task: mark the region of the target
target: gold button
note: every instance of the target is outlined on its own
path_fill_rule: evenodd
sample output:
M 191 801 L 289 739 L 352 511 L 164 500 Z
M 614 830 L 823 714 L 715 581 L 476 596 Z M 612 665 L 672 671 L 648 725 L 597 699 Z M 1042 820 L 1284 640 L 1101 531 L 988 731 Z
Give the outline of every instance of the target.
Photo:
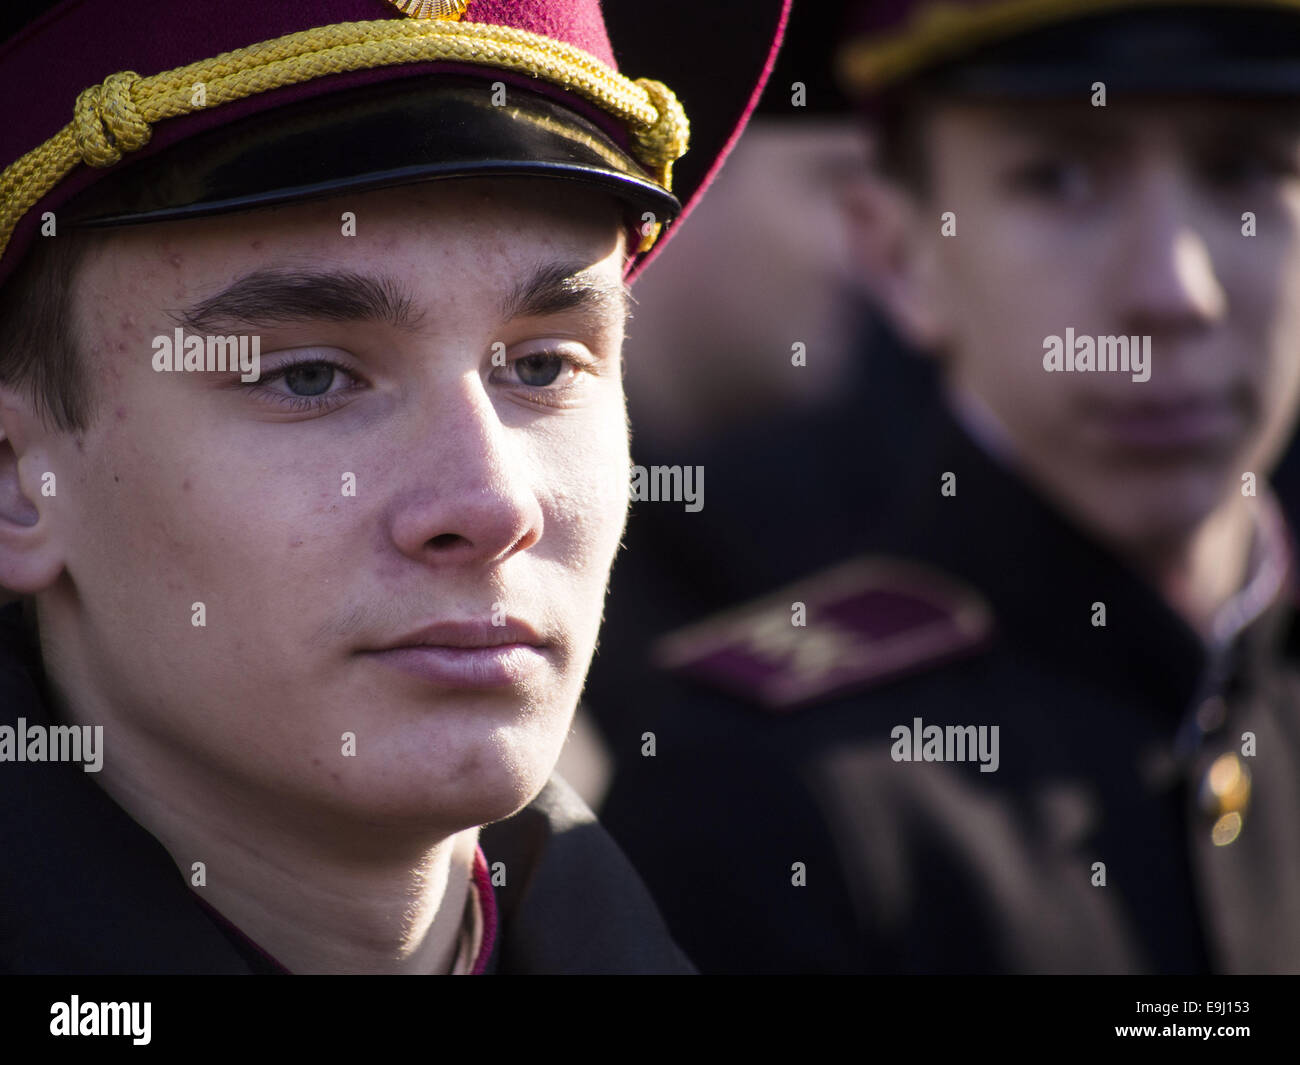
M 1217 820 L 1211 832 L 1213 844 L 1221 847 L 1232 843 L 1240 833 L 1243 821 L 1241 813 L 1233 812 L 1221 817 Z
M 1246 808 L 1249 802 L 1251 785 L 1249 770 L 1236 754 L 1228 753 L 1220 756 L 1212 763 L 1202 782 L 1200 793 L 1200 803 L 1206 814 L 1216 820 L 1211 833 L 1215 846 L 1224 846 L 1234 841 L 1240 833 Z

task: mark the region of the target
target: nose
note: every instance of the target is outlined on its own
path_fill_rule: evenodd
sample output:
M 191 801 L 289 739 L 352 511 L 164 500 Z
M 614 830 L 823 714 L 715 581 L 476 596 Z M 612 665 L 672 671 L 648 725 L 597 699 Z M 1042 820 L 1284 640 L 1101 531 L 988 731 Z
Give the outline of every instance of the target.
M 1113 275 L 1127 333 L 1173 335 L 1201 330 L 1223 317 L 1227 306 L 1226 294 L 1218 277 L 1204 227 L 1204 216 L 1198 213 L 1190 180 L 1172 164 L 1149 168 L 1138 185 L 1138 191 L 1131 202 L 1125 228 L 1126 237 L 1118 248 L 1117 267 Z
M 409 468 L 416 475 L 390 518 L 392 538 L 399 550 L 417 561 L 447 565 L 499 562 L 538 543 L 543 531 L 543 513 L 535 488 L 535 470 L 518 437 L 502 423 L 477 374 L 459 379 L 418 412 Z

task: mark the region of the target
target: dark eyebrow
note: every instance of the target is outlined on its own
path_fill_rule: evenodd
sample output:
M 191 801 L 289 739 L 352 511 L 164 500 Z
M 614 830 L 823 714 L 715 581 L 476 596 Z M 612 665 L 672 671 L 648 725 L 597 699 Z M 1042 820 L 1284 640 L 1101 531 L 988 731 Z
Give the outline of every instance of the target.
M 345 271 L 318 272 L 297 270 L 263 269 L 243 275 L 221 291 L 188 308 L 173 312 L 171 317 L 179 324 L 200 333 L 217 331 L 218 326 L 233 324 L 252 325 L 314 321 L 375 321 L 410 330 L 419 326 L 421 315 L 414 310 L 412 294 L 401 281 L 388 277 L 376 277 Z
M 413 296 L 403 282 L 390 277 L 376 277 L 345 271 L 318 272 L 265 269 L 245 274 L 218 293 L 170 315 L 177 323 L 197 333 L 220 331 L 218 327 L 232 324 L 253 325 L 313 321 L 376 321 L 404 329 L 418 329 L 423 314 L 415 312 Z M 503 319 L 552 315 L 574 310 L 592 313 L 613 313 L 624 320 L 630 315 L 630 295 L 625 285 L 584 273 L 585 263 L 550 263 L 539 268 L 526 280 L 518 284 L 502 304 Z
M 1239 142 L 1243 145 L 1281 141 L 1300 135 L 1300 109 L 1290 102 L 1282 104 L 1233 105 L 1200 109 L 1194 113 L 1175 115 L 1177 135 L 1185 144 L 1202 144 L 1208 141 Z M 1006 122 L 1011 131 L 1055 141 L 1097 148 L 1121 148 L 1142 134 L 1121 119 L 1102 121 L 1095 110 L 1079 106 L 1064 110 L 1049 105 L 1041 108 L 1032 105 L 1013 114 Z
M 612 314 L 625 321 L 630 312 L 630 295 L 625 284 L 585 272 L 587 263 L 547 263 L 535 270 L 531 277 L 520 283 L 503 302 L 501 310 L 504 322 L 523 317 L 539 317 L 577 311 L 603 316 Z
M 1295 140 L 1300 134 L 1300 122 L 1295 114 L 1274 112 L 1265 114 L 1213 115 L 1205 116 L 1200 123 L 1183 134 L 1187 140 L 1195 145 L 1218 144 L 1238 145 L 1244 147 L 1260 144 L 1284 144 Z

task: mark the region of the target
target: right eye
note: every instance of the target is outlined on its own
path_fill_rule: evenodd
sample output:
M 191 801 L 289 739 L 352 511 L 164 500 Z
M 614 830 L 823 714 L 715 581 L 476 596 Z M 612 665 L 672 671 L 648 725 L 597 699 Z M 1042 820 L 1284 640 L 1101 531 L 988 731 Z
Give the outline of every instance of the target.
M 363 386 L 354 373 L 335 361 L 318 357 L 285 364 L 261 376 L 258 382 L 246 386 L 253 394 L 291 410 L 300 411 L 325 410 L 347 393 Z M 342 387 L 332 388 L 337 381 Z

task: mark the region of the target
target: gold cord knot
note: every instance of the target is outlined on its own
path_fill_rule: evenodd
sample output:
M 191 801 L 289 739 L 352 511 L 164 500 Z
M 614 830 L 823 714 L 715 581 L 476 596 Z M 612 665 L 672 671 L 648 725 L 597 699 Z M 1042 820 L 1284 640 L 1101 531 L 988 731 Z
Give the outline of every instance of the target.
M 108 167 L 119 161 L 124 153 L 137 150 L 149 142 L 151 135 L 150 125 L 141 115 L 133 95 L 133 88 L 140 78 L 136 73 L 127 71 L 112 74 L 101 83 L 90 87 L 79 94 L 75 104 L 73 126 L 76 141 L 85 164 L 96 167 Z
M 671 165 L 686 152 L 689 145 L 689 123 L 685 110 L 676 96 L 666 85 L 653 79 L 641 78 L 634 83 L 643 89 L 657 112 L 657 118 L 649 128 L 634 130 L 634 136 L 642 157 L 659 171 L 658 176 L 665 188 L 671 190 Z

